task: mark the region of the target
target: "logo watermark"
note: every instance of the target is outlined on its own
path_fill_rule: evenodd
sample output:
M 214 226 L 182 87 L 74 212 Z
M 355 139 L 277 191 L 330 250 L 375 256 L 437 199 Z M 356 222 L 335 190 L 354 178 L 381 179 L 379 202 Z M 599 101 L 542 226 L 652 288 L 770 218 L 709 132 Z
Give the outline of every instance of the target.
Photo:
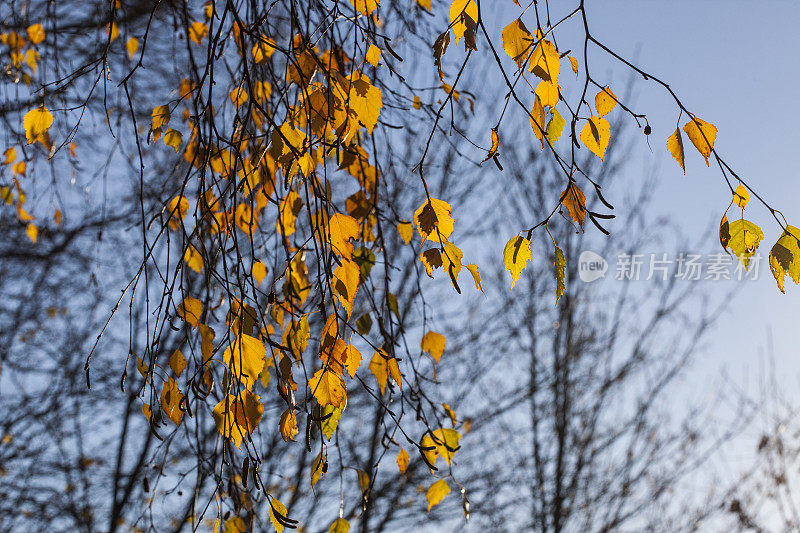
M 604 277 L 608 269 L 608 263 L 602 256 L 592 251 L 586 250 L 581 253 L 579 257 L 579 276 L 582 281 L 589 283 Z
M 619 281 L 660 280 L 665 281 L 671 278 L 689 281 L 709 280 L 713 281 L 726 280 L 758 280 L 762 258 L 760 254 L 752 255 L 746 266 L 736 257 L 722 252 L 703 254 L 681 252 L 671 257 L 667 253 L 633 254 L 621 253 L 615 257 L 614 279 Z M 588 283 L 604 278 L 609 268 L 609 262 L 603 257 L 595 252 L 587 250 L 582 252 L 579 257 L 578 273 L 581 280 Z

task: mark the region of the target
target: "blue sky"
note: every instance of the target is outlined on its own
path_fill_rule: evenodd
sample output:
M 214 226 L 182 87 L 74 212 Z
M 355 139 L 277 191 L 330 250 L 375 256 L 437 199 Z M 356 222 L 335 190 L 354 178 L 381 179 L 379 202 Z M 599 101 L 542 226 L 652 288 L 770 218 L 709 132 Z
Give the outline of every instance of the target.
M 795 27 L 800 19 L 800 3 L 785 1 L 753 2 L 733 1 L 687 1 L 683 2 L 627 1 L 589 2 L 590 21 L 598 38 L 626 56 L 639 58 L 638 63 L 650 72 L 669 82 L 684 103 L 701 117 L 715 124 L 719 131 L 715 146 L 730 165 L 794 225 L 800 224 L 800 183 L 796 176 L 800 163 L 797 128 L 800 111 L 795 104 L 800 68 L 800 34 Z M 800 345 L 800 287 L 789 285 L 785 296 L 778 291 L 773 278 L 764 262 L 759 282 L 719 283 L 709 289 L 715 292 L 736 289 L 731 311 L 721 320 L 697 371 L 712 376 L 724 366 L 734 378 L 754 388 L 770 333 L 773 339 L 776 370 L 788 392 L 795 388 L 800 371 L 796 348 Z M 636 159 L 660 158 L 656 209 L 679 220 L 685 233 L 698 235 L 713 221 L 718 221 L 730 198 L 718 169 L 707 169 L 697 153 L 687 146 L 686 176 L 664 150 L 665 140 L 675 126 L 676 113 L 662 89 L 646 82 L 638 84 L 639 108 L 646 111 L 653 126 L 653 155 L 641 145 L 635 155 Z M 761 252 L 766 254 L 781 232 L 767 210 L 752 201 L 746 216 L 760 224 L 766 233 Z M 716 251 L 720 248 L 713 238 L 704 249 Z M 630 167 L 644 168 L 644 163 Z

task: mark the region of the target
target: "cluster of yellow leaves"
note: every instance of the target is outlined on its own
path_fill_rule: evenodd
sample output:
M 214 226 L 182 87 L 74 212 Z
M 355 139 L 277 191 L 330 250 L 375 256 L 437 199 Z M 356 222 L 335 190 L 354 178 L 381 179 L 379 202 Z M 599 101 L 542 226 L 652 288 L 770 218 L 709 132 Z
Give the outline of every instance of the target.
M 684 125 L 683 129 L 687 136 L 698 151 L 704 158 L 707 165 L 709 165 L 708 158 L 710 157 L 717 135 L 717 128 L 713 125 L 697 117 L 694 117 Z M 668 138 L 667 145 L 668 150 L 673 157 L 685 173 L 685 160 L 683 139 L 679 128 L 676 128 L 675 132 Z
M 8 74 L 13 74 L 23 81 L 26 86 L 30 86 L 32 79 L 38 69 L 38 60 L 40 56 L 37 45 L 43 42 L 47 35 L 41 22 L 28 26 L 24 34 L 13 31 L 0 33 L 0 42 L 8 48 L 9 63 L 4 65 L 4 69 Z
M 428 276 L 433 277 L 433 272 L 440 267 L 446 272 L 454 288 L 460 293 L 457 279 L 462 267 L 463 251 L 448 240 L 455 228 L 455 224 L 451 207 L 447 202 L 434 198 L 428 198 L 414 213 L 413 220 L 421 238 L 421 245 L 427 241 L 440 244 L 439 246 L 426 249 L 420 255 L 420 259 L 425 267 Z M 410 243 L 412 231 L 410 224 L 402 222 L 398 226 L 398 231 L 404 242 Z M 476 264 L 465 265 L 472 275 L 477 289 L 482 291 L 480 275 Z

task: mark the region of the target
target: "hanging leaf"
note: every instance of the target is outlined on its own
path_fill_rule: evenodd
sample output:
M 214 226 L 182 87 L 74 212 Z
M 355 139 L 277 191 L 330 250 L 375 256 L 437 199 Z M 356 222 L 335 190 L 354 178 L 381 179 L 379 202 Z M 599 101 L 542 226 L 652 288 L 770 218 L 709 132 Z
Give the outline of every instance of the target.
M 696 148 L 705 159 L 707 166 L 709 165 L 708 159 L 712 151 L 717 134 L 717 127 L 696 117 L 689 122 L 683 128 L 690 140 Z
M 586 123 L 582 129 L 580 137 L 586 147 L 604 161 L 605 154 L 610 138 L 610 123 L 605 119 L 600 117 L 592 116 Z
M 512 279 L 512 288 L 513 288 L 521 273 L 525 268 L 528 261 L 532 256 L 529 240 L 520 236 L 513 236 L 507 243 L 504 249 L 503 258 L 503 262 L 506 269 L 511 273 Z
M 443 499 L 451 490 L 445 479 L 440 479 L 432 484 L 426 492 L 426 498 L 428 502 L 428 512 L 433 507 L 439 504 Z
M 678 163 L 684 172 L 685 175 L 684 155 L 684 151 L 682 137 L 679 129 L 677 127 L 675 131 L 668 139 L 667 144 L 668 150 L 672 156 Z

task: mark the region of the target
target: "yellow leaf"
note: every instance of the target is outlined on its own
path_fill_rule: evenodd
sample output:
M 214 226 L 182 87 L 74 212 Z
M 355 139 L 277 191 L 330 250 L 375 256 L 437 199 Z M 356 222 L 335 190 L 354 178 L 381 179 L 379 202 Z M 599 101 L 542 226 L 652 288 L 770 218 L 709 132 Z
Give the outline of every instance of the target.
M 179 425 L 182 418 L 183 412 L 180 410 L 179 405 L 183 397 L 183 396 L 176 382 L 173 378 L 169 378 L 163 385 L 160 399 L 162 408 L 167 416 L 176 426 Z
M 31 144 L 37 141 L 41 141 L 44 145 L 48 144 L 46 135 L 48 130 L 53 123 L 53 118 L 51 113 L 43 106 L 27 112 L 24 117 L 23 123 L 28 143 L 26 144 Z
M 152 112 L 152 122 L 151 129 L 156 130 L 169 123 L 170 119 L 170 111 L 168 105 L 162 105 L 154 108 Z
M 599 116 L 602 117 L 609 113 L 617 105 L 617 99 L 616 97 L 609 87 L 605 87 L 595 96 L 595 106 Z
M 309 379 L 308 384 L 310 389 L 320 405 L 324 407 L 329 405 L 343 409 L 346 405 L 347 400 L 345 383 L 343 379 L 333 371 L 324 368 L 317 371 L 312 378 Z
M 529 117 L 529 121 L 536 137 L 542 144 L 542 149 L 544 146 L 544 139 L 545 117 L 544 109 L 539 95 L 535 95 L 535 101 Z
M 365 57 L 367 61 L 371 64 L 376 68 L 378 67 L 381 56 L 380 49 L 374 44 L 370 44 Z
M 428 512 L 436 505 L 440 503 L 445 496 L 452 490 L 444 479 L 440 479 L 432 484 L 426 492 L 426 498 L 428 502 Z
M 411 223 L 406 221 L 402 221 L 397 224 L 397 229 L 400 236 L 404 243 L 407 245 L 409 244 L 413 235 L 413 227 Z
M 454 223 L 451 206 L 446 202 L 431 197 L 430 201 L 426 201 L 415 211 L 413 219 L 416 226 L 422 238 L 422 243 L 429 239 L 434 242 L 441 242 L 441 239 L 448 239 L 454 229 Z
M 167 207 L 167 213 L 169 216 L 168 225 L 173 230 L 178 230 L 181 226 L 181 222 L 188 211 L 189 205 L 189 201 L 183 196 L 175 196 L 169 203 Z
M 112 22 L 110 25 L 106 27 L 106 32 L 109 36 L 109 41 L 112 42 L 118 38 L 119 34 L 119 30 L 118 26 L 116 22 Z
M 545 134 L 552 144 L 558 141 L 567 123 L 554 107 L 550 109 L 551 117 L 546 127 Z
M 350 239 L 358 239 L 358 222 L 351 216 L 339 213 L 335 213 L 330 219 L 328 223 L 328 242 L 330 243 L 332 251 L 341 257 L 348 259 L 352 258 L 353 245 L 351 244 Z
M 574 221 L 578 223 L 581 228 L 585 219 L 586 212 L 585 201 L 585 195 L 578 186 L 574 182 L 570 181 L 569 185 L 562 193 L 560 197 L 560 201 L 567 209 Z
M 453 0 L 450 7 L 449 16 L 450 23 L 457 43 L 467 30 L 467 25 L 464 16 L 469 17 L 473 23 L 477 23 L 479 12 L 474 0 Z
M 491 129 L 491 136 L 492 144 L 489 151 L 488 151 L 487 155 L 481 163 L 485 162 L 496 155 L 499 147 L 499 137 L 496 129 Z
M 556 297 L 556 305 L 565 291 L 565 275 L 566 261 L 562 250 L 556 245 L 554 253 L 554 264 L 557 282 Z
M 558 103 L 559 95 L 559 87 L 557 83 L 549 81 L 541 80 L 534 93 L 539 97 L 542 106 L 547 107 L 554 107 Z
M 137 358 L 136 366 L 137 370 L 144 379 L 147 379 L 147 376 L 149 369 L 148 365 L 144 362 L 142 358 L 138 357 L 140 358 Z
M 246 389 L 250 389 L 255 382 L 264 367 L 266 358 L 266 347 L 260 340 L 245 334 L 243 334 L 227 347 L 223 354 L 223 361 L 231 371 L 242 383 Z
M 170 357 L 169 361 L 169 365 L 172 370 L 177 377 L 179 377 L 185 369 L 187 365 L 187 361 L 180 350 L 176 350 Z
M 443 268 L 447 274 L 455 290 L 457 290 L 460 294 L 460 289 L 457 284 L 457 279 L 462 266 L 461 261 L 463 257 L 463 252 L 456 246 L 449 241 L 445 241 L 441 255 L 441 259 Z
M 199 324 L 198 328 L 201 338 L 201 352 L 204 363 L 210 360 L 213 355 L 213 344 L 215 333 L 212 328 L 204 324 Z
M 469 264 L 465 266 L 471 274 L 475 283 L 476 289 L 482 292 L 481 277 L 478 268 L 477 264 Z
M 735 204 L 741 208 L 745 208 L 748 203 L 749 203 L 750 197 L 749 193 L 745 187 L 740 183 L 735 190 L 733 194 L 733 200 Z
M 303 203 L 298 193 L 294 190 L 290 190 L 283 199 L 280 204 L 279 211 L 279 216 L 276 225 L 281 234 L 287 237 L 291 236 L 295 231 L 295 225 L 296 219 L 302 207 Z
M 541 79 L 549 82 L 557 83 L 560 70 L 560 56 L 555 46 L 549 41 L 545 39 L 540 39 L 539 43 L 534 50 L 529 62 L 529 70 Z
M 138 40 L 134 37 L 130 37 L 126 42 L 126 49 L 130 60 L 132 60 L 138 50 L 139 45 Z
M 182 134 L 174 129 L 169 128 L 164 136 L 164 144 L 171 147 L 178 153 L 182 140 Z
M 396 459 L 400 473 L 403 474 L 405 473 L 409 465 L 409 454 L 405 449 L 401 449 L 397 456 L 397 459 Z
M 336 407 L 330 406 L 325 406 L 323 409 L 323 415 L 331 415 L 321 421 L 321 432 L 330 440 L 337 429 L 342 415 L 342 410 Z
M 576 58 L 572 56 L 568 56 L 571 66 L 573 71 L 576 76 L 578 75 L 579 67 L 578 62 Z
M 26 233 L 31 242 L 35 244 L 38 239 L 38 232 L 39 232 L 38 228 L 35 224 L 31 222 L 26 227 Z
M 350 0 L 350 2 L 359 13 L 366 16 L 371 14 L 378 6 L 380 0 Z
M 610 123 L 605 119 L 600 117 L 592 116 L 585 124 L 581 132 L 580 137 L 584 144 L 596 155 L 603 161 L 604 157 L 610 138 Z
M 785 293 L 784 285 L 786 274 L 789 274 L 792 280 L 796 284 L 800 284 L 800 246 L 797 239 L 800 238 L 800 229 L 790 225 L 787 225 L 786 229 L 771 250 L 769 256 L 769 265 L 781 292 Z
M 667 145 L 668 150 L 672 156 L 678 163 L 684 172 L 685 175 L 684 152 L 682 137 L 680 131 L 677 127 L 675 132 L 668 138 Z
M 505 268 L 511 273 L 512 279 L 512 288 L 513 288 L 521 273 L 525 268 L 528 261 L 532 256 L 529 240 L 520 236 L 514 236 L 509 240 L 504 249 L 503 260 Z
M 230 96 L 231 101 L 237 108 L 242 106 L 246 103 L 248 99 L 248 94 L 242 87 L 238 87 L 231 91 Z
M 201 44 L 202 40 L 208 33 L 208 27 L 204 22 L 196 21 L 191 24 L 189 28 L 188 33 L 190 39 L 197 44 Z
M 708 159 L 713 148 L 717 133 L 717 127 L 696 117 L 689 122 L 683 128 L 692 143 L 705 159 L 707 166 L 709 165 Z
M 348 98 L 344 99 L 349 103 L 349 109 L 355 113 L 359 121 L 367 130 L 371 134 L 378 121 L 383 106 L 382 93 L 381 89 L 371 84 L 369 78 L 359 71 L 354 71 L 347 79 L 349 82 Z
M 343 518 L 339 517 L 331 525 L 329 529 L 329 533 L 348 533 L 350 528 L 349 522 Z
M 196 327 L 202 314 L 202 309 L 203 307 L 201 301 L 190 296 L 186 296 L 184 300 L 177 306 L 177 313 L 182 319 L 193 327 Z
M 441 428 L 433 431 L 433 441 L 436 448 L 436 452 L 444 458 L 448 465 L 450 465 L 453 457 L 460 447 L 459 443 L 461 436 L 455 429 Z
M 430 10 L 431 8 L 431 0 L 416 0 L 419 5 L 426 9 Z
M 729 224 L 729 239 L 726 247 L 732 251 L 747 269 L 749 266 L 749 262 L 758 248 L 759 244 L 764 237 L 763 232 L 760 227 L 753 223 L 744 219 L 735 220 Z
M 283 523 L 288 517 L 288 513 L 286 507 L 281 502 L 274 498 L 271 498 L 270 502 L 269 517 L 271 522 L 277 533 L 283 533 L 284 529 Z M 280 516 L 281 520 L 276 517 L 276 514 Z
M 0 164 L 4 165 L 8 165 L 12 163 L 16 160 L 17 156 L 16 149 L 12 146 L 3 152 L 5 159 Z
M 414 110 L 415 109 L 420 109 L 422 106 L 422 104 L 421 100 L 419 96 L 414 96 L 413 103 Z
M 201 273 L 203 268 L 203 261 L 202 256 L 198 250 L 193 246 L 189 245 L 186 250 L 184 256 L 184 260 L 191 269 L 198 273 Z
M 30 25 L 27 29 L 28 40 L 29 39 L 31 43 L 35 45 L 41 43 L 45 38 L 45 32 L 42 24 L 38 23 L 36 24 Z
M 260 396 L 254 394 L 248 390 L 244 390 L 237 395 L 228 395 L 219 402 L 213 409 L 213 414 L 218 430 L 224 437 L 228 438 L 239 448 L 244 435 L 251 434 L 260 421 L 265 407 L 260 401 Z
M 312 464 L 311 479 L 311 484 L 312 488 L 321 478 L 327 471 L 327 467 L 328 465 L 326 457 L 324 453 L 320 452 L 315 459 Z
M 256 282 L 259 286 L 267 274 L 267 270 L 265 265 L 260 261 L 255 261 L 252 266 L 251 271 L 252 275 Z
M 501 35 L 503 46 L 508 56 L 512 58 L 517 64 L 518 68 L 521 68 L 530 49 L 533 42 L 533 37 L 520 18 L 513 21 L 502 30 Z
M 369 365 L 370 370 L 376 378 L 380 388 L 381 393 L 383 395 L 390 376 L 395 381 L 402 392 L 402 385 L 401 376 L 397 360 L 393 357 L 388 356 L 382 349 L 375 352 Z
M 421 346 L 422 350 L 429 353 L 437 363 L 438 363 L 444 352 L 446 343 L 446 337 L 433 331 L 429 331 L 422 337 Z
M 273 55 L 275 48 L 275 42 L 270 38 L 262 35 L 257 43 L 252 47 L 252 55 L 255 62 L 260 63 Z
M 281 435 L 284 441 L 295 440 L 295 436 L 299 433 L 296 416 L 294 409 L 290 407 L 284 411 L 280 419 L 280 423 L 279 423 Z
M 233 516 L 224 522 L 224 533 L 245 533 L 247 529 L 247 526 L 242 518 L 238 516 Z

